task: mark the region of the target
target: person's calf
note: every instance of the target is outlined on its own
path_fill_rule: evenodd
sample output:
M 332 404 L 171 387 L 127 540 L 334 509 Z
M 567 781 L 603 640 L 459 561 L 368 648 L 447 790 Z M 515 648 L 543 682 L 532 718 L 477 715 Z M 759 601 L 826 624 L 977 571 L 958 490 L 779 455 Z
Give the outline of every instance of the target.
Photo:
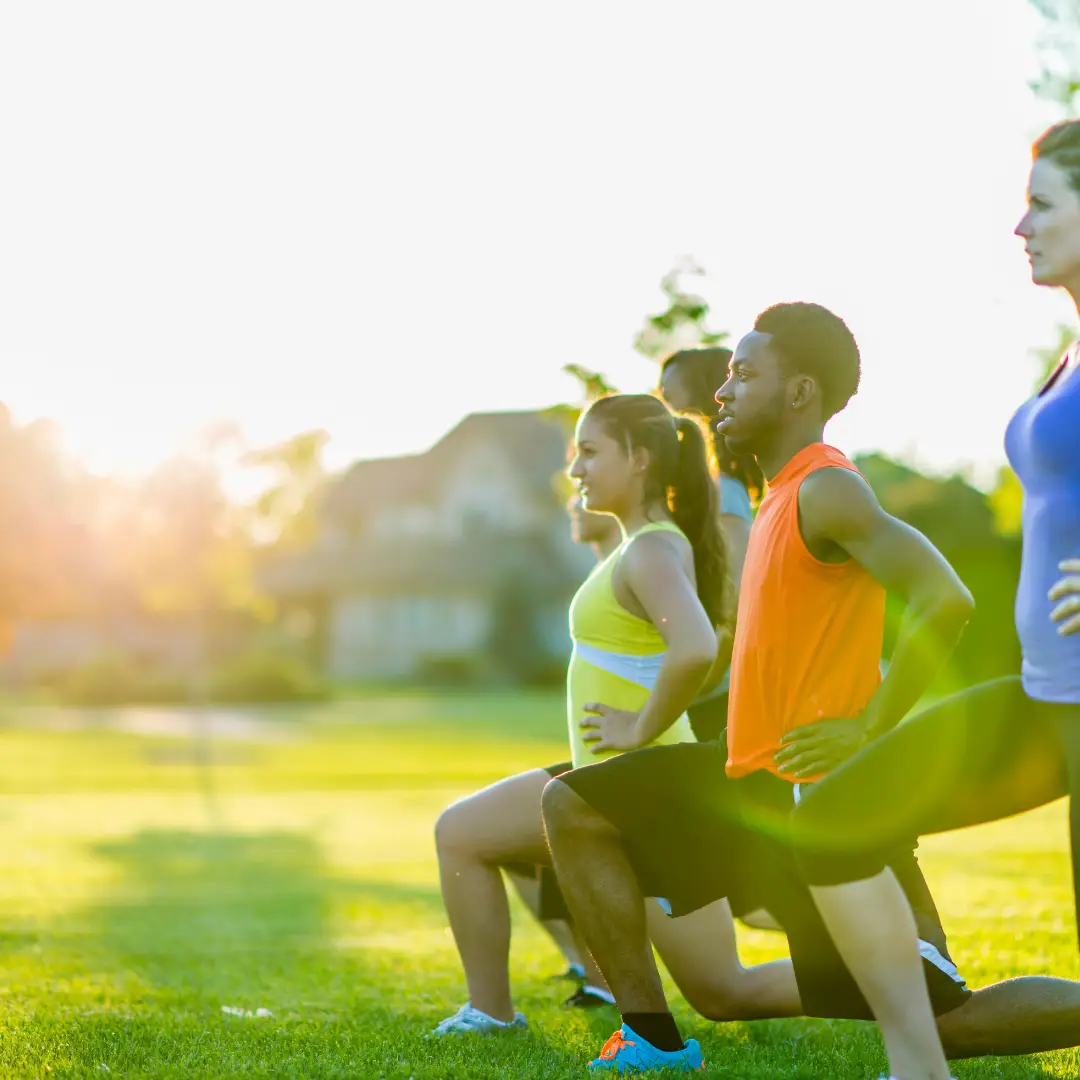
M 740 997 L 738 986 L 721 985 L 699 986 L 680 986 L 678 986 L 688 1004 L 703 1018 L 718 1023 L 742 1021 L 759 1018 L 758 1011 L 749 1006 L 745 999 Z
M 1046 1052 L 1080 1045 L 1080 983 L 1064 979 L 1032 976 L 1012 979 L 978 990 L 964 1005 L 938 1017 L 938 1027 L 947 1058 L 954 1059 L 982 1056 L 1010 1056 Z
M 565 783 L 555 779 L 546 786 L 542 801 L 544 818 L 556 872 L 578 931 L 615 997 L 623 1014 L 663 1014 L 670 1017 L 646 928 L 644 898 L 618 830 Z
M 465 973 L 472 1012 L 463 1014 L 470 1022 L 483 1015 L 497 1023 L 514 1022 L 516 1017 L 511 998 L 508 965 L 510 938 L 509 907 L 500 872 L 496 866 L 485 864 L 470 841 L 470 831 L 453 805 L 440 815 L 435 832 L 443 901 Z M 459 1025 L 455 1021 L 451 1025 L 456 1030 Z

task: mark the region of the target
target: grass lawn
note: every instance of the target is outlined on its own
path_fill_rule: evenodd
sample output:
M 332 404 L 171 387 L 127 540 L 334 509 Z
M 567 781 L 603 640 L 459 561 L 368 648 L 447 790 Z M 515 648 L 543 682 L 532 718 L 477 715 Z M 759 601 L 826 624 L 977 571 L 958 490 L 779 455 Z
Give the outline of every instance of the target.
M 0 1076 L 260 1076 L 408 1078 L 577 1077 L 615 1025 L 615 1013 L 569 1014 L 558 1007 L 567 987 L 547 981 L 559 968 L 559 956 L 517 907 L 512 964 L 519 1004 L 533 1025 L 529 1034 L 431 1044 L 421 1036 L 464 1000 L 464 984 L 441 908 L 430 827 L 449 800 L 503 775 L 566 756 L 561 701 L 553 695 L 391 696 L 238 717 L 209 743 L 191 740 L 186 716 L 161 710 L 119 714 L 7 709 L 0 744 L 0 956 Z M 922 861 L 942 910 L 956 959 L 972 986 L 1017 974 L 1046 972 L 1080 979 L 1068 868 L 1066 818 L 1061 804 L 1018 820 L 927 842 Z M 884 1064 L 876 1032 L 869 1024 L 799 1021 L 711 1025 L 673 999 L 685 1031 L 702 1041 L 710 1076 L 872 1079 Z M 1080 1055 L 1072 1051 L 1033 1058 L 957 1063 L 958 1077 L 1077 1077 Z M 780 935 L 739 929 L 744 961 L 785 955 Z M 223 1013 L 223 1006 L 271 1010 L 271 1017 L 239 1017 Z

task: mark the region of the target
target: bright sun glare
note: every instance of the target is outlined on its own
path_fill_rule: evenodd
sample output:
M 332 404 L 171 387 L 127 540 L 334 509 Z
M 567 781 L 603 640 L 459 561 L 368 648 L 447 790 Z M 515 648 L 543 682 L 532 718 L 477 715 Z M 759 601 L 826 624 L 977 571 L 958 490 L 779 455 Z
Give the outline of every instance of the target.
M 649 389 L 656 371 L 630 349 L 643 317 L 663 304 L 656 284 L 678 255 L 693 254 L 706 268 L 716 327 L 740 334 L 760 309 L 780 299 L 814 299 L 836 308 L 854 328 L 865 354 L 864 390 L 832 435 L 845 449 L 910 454 L 926 467 L 999 463 L 1003 425 L 1017 400 L 999 391 L 1065 310 L 1031 287 L 1012 226 L 1022 207 L 1029 141 L 1042 122 L 1027 83 L 1034 70 L 1034 17 L 1025 4 L 1007 5 L 990 20 L 975 0 L 923 0 L 885 27 L 857 0 L 720 6 L 700 1 L 674 21 L 623 8 L 617 23 L 566 4 L 529 29 L 529 50 L 498 51 L 447 11 L 431 7 L 427 34 L 417 38 L 407 10 L 390 5 L 339 8 L 313 19 L 241 3 L 216 12 L 214 35 L 161 9 L 69 9 L 69 33 L 56 39 L 46 10 L 29 4 L 5 18 L 18 25 L 0 43 L 0 72 L 32 105 L 4 123 L 7 157 L 37 164 L 4 178 L 18 214 L 0 252 L 0 353 L 8 363 L 3 398 L 18 416 L 48 415 L 61 422 L 72 449 L 98 469 L 144 470 L 220 418 L 236 420 L 256 445 L 318 426 L 331 432 L 339 459 L 423 450 L 469 411 L 547 406 L 574 394 L 560 368 L 570 360 L 603 371 L 621 390 Z M 915 366 L 934 370 L 935 394 L 922 396 L 917 418 L 902 408 Z M 952 403 L 962 396 L 972 404 L 958 425 Z M 356 60 L 355 42 L 387 42 Z M 770 78 L 755 42 L 768 42 Z

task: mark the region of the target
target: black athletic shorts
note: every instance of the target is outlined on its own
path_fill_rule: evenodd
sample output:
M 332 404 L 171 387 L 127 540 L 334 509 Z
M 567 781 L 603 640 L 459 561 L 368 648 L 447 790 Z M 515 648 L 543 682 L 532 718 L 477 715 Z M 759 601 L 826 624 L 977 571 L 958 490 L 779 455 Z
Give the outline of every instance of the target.
M 553 868 L 547 865 L 525 862 L 510 862 L 502 864 L 502 869 L 519 877 L 536 879 L 539 887 L 539 909 L 536 916 L 543 921 L 563 920 L 570 921 L 570 915 Z M 565 762 L 545 767 L 545 771 L 553 778 L 568 772 L 573 768 L 572 762 Z
M 695 702 L 686 710 L 695 739 L 699 742 L 713 741 L 724 737 L 727 725 L 727 717 L 729 694 L 725 692 Z
M 618 829 L 644 895 L 666 898 L 674 916 L 688 913 L 726 896 L 737 915 L 762 906 L 775 916 L 786 932 L 804 1011 L 809 1016 L 872 1020 L 872 1012 L 843 963 L 800 876 L 788 839 L 789 819 L 795 803 L 795 786 L 764 770 L 736 780 L 726 776 L 726 743 L 720 742 L 684 743 L 629 752 L 564 775 L 559 778 Z M 892 854 L 889 860 L 916 913 L 925 970 L 934 1010 L 939 1015 L 962 1005 L 971 995 L 951 960 L 938 915 L 911 846 Z

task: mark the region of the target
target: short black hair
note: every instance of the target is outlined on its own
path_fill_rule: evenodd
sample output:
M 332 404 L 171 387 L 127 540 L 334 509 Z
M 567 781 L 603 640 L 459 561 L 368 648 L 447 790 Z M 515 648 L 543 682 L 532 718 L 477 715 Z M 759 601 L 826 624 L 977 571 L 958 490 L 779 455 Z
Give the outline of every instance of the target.
M 858 390 L 861 372 L 860 354 L 853 335 L 842 319 L 821 305 L 801 302 L 775 304 L 760 314 L 755 321 L 754 329 L 771 337 L 771 345 L 792 372 L 803 373 L 813 376 L 819 385 L 826 420 L 841 411 Z

